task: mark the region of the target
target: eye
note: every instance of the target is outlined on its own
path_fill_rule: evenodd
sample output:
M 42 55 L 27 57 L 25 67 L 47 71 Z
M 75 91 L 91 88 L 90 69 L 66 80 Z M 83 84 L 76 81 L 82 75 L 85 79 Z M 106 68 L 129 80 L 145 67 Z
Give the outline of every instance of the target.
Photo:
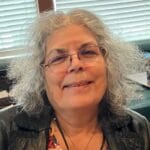
M 49 64 L 52 64 L 53 65 L 62 63 L 67 59 L 68 55 L 58 55 L 60 56 L 55 56 L 51 58 L 50 57 Z
M 92 49 L 85 49 L 81 51 L 81 55 L 85 57 L 93 57 L 98 55 L 98 52 L 95 50 L 91 48 Z

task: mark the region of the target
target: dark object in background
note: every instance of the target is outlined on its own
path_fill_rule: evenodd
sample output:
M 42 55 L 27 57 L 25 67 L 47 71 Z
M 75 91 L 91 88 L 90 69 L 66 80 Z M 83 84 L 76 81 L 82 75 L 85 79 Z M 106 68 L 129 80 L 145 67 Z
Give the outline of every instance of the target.
M 9 93 L 10 88 L 12 84 L 12 81 L 8 80 L 7 76 L 6 78 L 7 71 L 5 70 L 0 70 L 0 92 L 7 91 Z M 11 100 L 9 96 L 5 97 L 0 97 L 0 108 L 6 107 L 7 106 L 11 104 L 12 104 L 11 101 Z

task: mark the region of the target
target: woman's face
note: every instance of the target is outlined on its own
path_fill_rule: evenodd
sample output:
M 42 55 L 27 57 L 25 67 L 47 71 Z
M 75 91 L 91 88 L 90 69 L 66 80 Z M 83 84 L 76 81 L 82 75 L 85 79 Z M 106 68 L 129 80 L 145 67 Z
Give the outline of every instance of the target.
M 66 110 L 81 109 L 91 107 L 96 107 L 101 100 L 105 92 L 107 84 L 106 70 L 106 66 L 105 61 L 101 53 L 97 57 L 97 58 L 91 61 L 89 58 L 86 61 L 89 59 L 88 63 L 84 63 L 76 54 L 79 53 L 79 49 L 85 45 L 98 45 L 96 40 L 94 36 L 86 27 L 79 25 L 70 25 L 57 29 L 47 40 L 46 44 L 46 48 L 45 65 L 57 54 L 61 54 L 61 50 L 68 54 L 72 54 L 68 60 L 69 64 L 65 67 L 52 61 L 51 65 L 47 66 L 44 70 L 45 82 L 45 86 L 48 97 L 50 102 L 56 111 Z M 86 53 L 82 55 L 87 55 Z M 56 56 L 56 61 L 58 61 Z M 59 48 L 59 53 L 58 51 Z

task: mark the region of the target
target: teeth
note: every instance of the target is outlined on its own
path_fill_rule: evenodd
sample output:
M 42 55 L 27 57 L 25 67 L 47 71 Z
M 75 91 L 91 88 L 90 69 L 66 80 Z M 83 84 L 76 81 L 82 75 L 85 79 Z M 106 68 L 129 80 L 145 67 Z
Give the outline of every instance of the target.
M 91 81 L 86 81 L 88 82 L 84 82 L 72 84 L 64 86 L 64 88 L 69 87 L 75 87 L 82 86 L 92 83 Z
M 82 86 L 88 84 L 86 83 L 77 83 L 79 84 L 75 84 L 71 85 L 71 87 Z

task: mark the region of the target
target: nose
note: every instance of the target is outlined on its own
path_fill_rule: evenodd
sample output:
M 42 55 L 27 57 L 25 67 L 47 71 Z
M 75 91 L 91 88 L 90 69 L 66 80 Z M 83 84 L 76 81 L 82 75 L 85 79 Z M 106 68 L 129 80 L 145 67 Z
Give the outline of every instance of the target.
M 84 67 L 83 66 L 83 62 L 82 62 L 77 54 L 74 54 L 70 56 L 69 63 L 68 72 L 77 72 L 82 71 Z

